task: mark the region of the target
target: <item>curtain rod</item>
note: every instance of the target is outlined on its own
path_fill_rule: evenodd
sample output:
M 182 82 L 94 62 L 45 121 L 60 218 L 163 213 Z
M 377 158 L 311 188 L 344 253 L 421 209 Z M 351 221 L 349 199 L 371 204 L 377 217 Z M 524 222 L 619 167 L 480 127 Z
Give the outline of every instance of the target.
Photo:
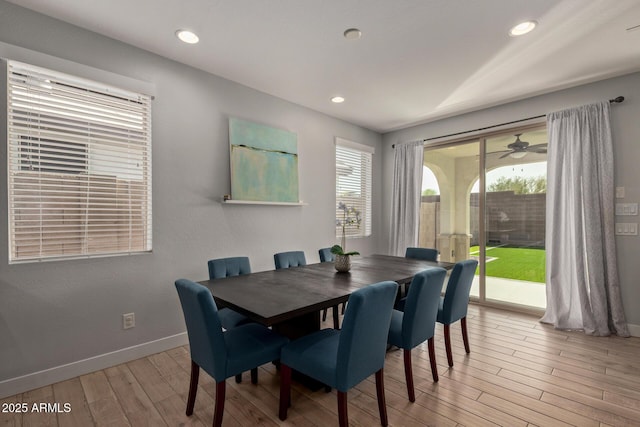
M 542 115 L 534 116 L 517 120 L 489 126 L 466 131 L 459 132 L 446 135 L 428 138 L 421 140 L 424 142 L 449 137 L 457 136 L 480 131 L 491 129 L 497 127 L 508 125 L 530 120 L 546 117 L 546 113 Z M 622 103 L 625 99 L 622 95 L 608 101 L 611 103 Z M 395 144 L 393 144 L 391 148 L 395 148 Z

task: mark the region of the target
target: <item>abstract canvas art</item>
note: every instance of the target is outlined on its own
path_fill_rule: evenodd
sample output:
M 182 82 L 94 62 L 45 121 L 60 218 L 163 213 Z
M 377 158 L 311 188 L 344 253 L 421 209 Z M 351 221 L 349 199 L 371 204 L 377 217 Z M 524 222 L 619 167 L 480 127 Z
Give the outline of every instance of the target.
M 231 197 L 235 200 L 280 202 L 287 202 L 298 203 L 298 166 L 297 135 L 292 132 L 236 118 L 229 118 L 231 184 Z

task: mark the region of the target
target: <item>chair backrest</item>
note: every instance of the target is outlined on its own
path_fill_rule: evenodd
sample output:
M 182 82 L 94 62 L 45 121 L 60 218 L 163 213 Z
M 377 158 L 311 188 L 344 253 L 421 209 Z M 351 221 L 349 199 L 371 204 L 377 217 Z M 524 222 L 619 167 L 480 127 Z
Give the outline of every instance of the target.
M 425 270 L 417 274 L 413 277 L 405 303 L 401 334 L 403 345 L 402 347 L 410 349 L 434 336 L 435 325 L 437 318 L 440 295 L 446 274 L 446 270 L 438 267 Z
M 445 324 L 450 324 L 466 316 L 468 306 L 470 290 L 478 263 L 477 260 L 470 259 L 462 261 L 456 263 L 450 276 L 444 298 L 442 312 L 438 320 Z
M 251 272 L 250 262 L 248 257 L 231 257 L 227 258 L 213 259 L 208 261 L 209 278 L 210 280 L 252 273 Z
M 276 269 L 281 269 L 293 267 L 304 266 L 306 265 L 306 260 L 305 255 L 303 251 L 291 251 L 287 252 L 283 252 L 274 254 L 274 261 Z
M 336 388 L 341 391 L 346 391 L 383 367 L 385 358 L 387 341 L 393 306 L 399 286 L 393 281 L 385 281 L 364 287 L 356 291 L 350 296 L 343 321 L 337 352 Z
M 412 247 L 408 247 L 406 250 L 405 257 L 408 258 L 424 260 L 431 261 L 437 261 L 438 253 L 438 249 L 426 248 Z
M 331 248 L 323 248 L 319 249 L 319 254 L 320 262 L 331 262 L 335 261 L 335 256 L 336 255 L 331 252 Z
M 217 308 L 210 292 L 206 287 L 186 279 L 179 279 L 175 283 L 182 307 L 188 334 L 191 355 L 191 359 L 207 372 L 217 381 L 221 381 L 225 379 L 227 351 Z

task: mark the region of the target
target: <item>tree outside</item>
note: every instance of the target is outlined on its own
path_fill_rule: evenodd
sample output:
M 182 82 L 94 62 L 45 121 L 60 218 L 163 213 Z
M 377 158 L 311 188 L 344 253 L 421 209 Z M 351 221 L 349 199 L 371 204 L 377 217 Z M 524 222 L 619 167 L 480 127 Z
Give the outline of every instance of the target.
M 516 194 L 527 194 L 546 193 L 547 180 L 545 176 L 528 176 L 530 177 L 514 176 L 510 177 L 502 176 L 498 178 L 487 187 L 487 191 L 491 192 L 508 191 L 512 191 Z

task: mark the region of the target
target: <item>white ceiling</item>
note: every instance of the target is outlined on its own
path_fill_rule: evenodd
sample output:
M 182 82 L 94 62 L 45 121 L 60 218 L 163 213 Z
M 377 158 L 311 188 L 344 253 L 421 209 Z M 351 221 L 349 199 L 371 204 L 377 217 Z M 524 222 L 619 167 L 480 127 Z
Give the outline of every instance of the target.
M 640 1 L 636 0 L 214 0 L 10 0 L 11 2 L 243 84 L 261 91 L 374 130 L 384 132 L 568 87 L 640 70 L 640 29 L 626 30 L 640 24 Z M 507 30 L 517 23 L 531 18 L 540 24 L 535 31 L 519 38 L 510 37 Z M 201 37 L 198 45 L 185 45 L 173 35 L 178 28 L 192 29 Z M 344 29 L 358 27 L 364 33 L 358 41 L 343 38 Z M 343 104 L 331 104 L 330 97 L 340 94 L 347 99 Z

